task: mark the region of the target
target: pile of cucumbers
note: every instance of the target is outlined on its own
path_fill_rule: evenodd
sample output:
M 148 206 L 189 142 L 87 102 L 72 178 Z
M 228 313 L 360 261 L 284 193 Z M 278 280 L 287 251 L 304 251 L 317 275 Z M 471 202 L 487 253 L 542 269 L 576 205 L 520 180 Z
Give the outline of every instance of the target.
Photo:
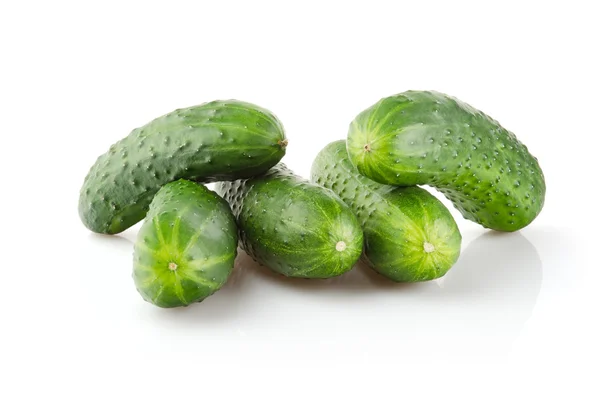
M 294 173 L 281 162 L 289 144 L 282 123 L 273 113 L 256 105 L 235 100 L 215 101 L 171 112 L 135 130 L 98 158 L 86 177 L 80 193 L 79 214 L 85 226 L 95 233 L 116 234 L 143 220 L 134 247 L 133 278 L 138 291 L 145 300 L 161 307 L 185 306 L 205 299 L 223 286 L 233 270 L 238 246 L 260 264 L 287 277 L 328 278 L 348 272 L 360 259 L 383 276 L 399 283 L 430 280 L 443 276 L 459 258 L 462 236 L 449 210 L 438 199 L 417 185 L 430 185 L 444 194 L 465 218 L 493 230 L 512 232 L 529 225 L 540 212 L 544 204 L 545 180 L 537 160 L 517 138 L 489 116 L 448 95 L 431 91 L 409 91 L 382 99 L 358 115 L 350 125 L 347 140 L 333 141 L 319 152 L 312 165 L 310 181 Z M 215 193 L 202 184 L 216 181 Z

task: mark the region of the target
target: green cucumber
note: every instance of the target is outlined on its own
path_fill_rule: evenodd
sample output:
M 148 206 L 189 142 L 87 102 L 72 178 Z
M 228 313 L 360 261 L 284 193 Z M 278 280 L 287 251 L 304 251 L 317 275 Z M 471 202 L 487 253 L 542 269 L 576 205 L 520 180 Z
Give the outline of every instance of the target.
M 516 231 L 530 224 L 537 216 L 543 207 L 546 191 L 544 176 L 537 160 L 515 136 L 490 117 L 455 98 L 434 91 L 408 91 L 381 100 L 358 115 L 350 125 L 347 144 L 350 159 L 362 174 L 380 183 L 402 186 L 427 184 L 434 187 L 443 193 L 466 218 L 488 228 L 500 231 Z
M 364 259 L 374 270 L 394 281 L 401 282 L 410 282 L 430 280 L 443 276 L 459 258 L 462 237 L 452 215 L 442 203 L 427 191 L 418 187 L 396 187 L 377 183 L 359 173 L 349 160 L 345 141 L 341 140 L 327 145 L 317 156 L 313 163 L 311 171 L 311 180 L 335 192 L 347 204 L 352 208 L 361 223 L 364 233 Z
M 164 185 L 155 196 L 135 242 L 134 251 L 133 277 L 138 291 L 145 300 L 161 307 L 169 307 L 186 306 L 192 303 L 201 301 L 221 288 L 228 278 L 232 270 L 237 251 L 237 229 L 233 215 L 227 203 L 215 193 L 209 190 L 204 186 L 187 180 L 179 180 Z
M 100 156 L 89 172 L 81 189 L 79 203 L 79 214 L 85 226 L 96 233 L 116 234 L 142 220 L 155 193 L 166 183 L 182 178 L 205 182 L 246 178 L 265 172 L 284 156 L 287 143 L 283 127 L 278 119 L 271 112 L 249 103 L 230 100 L 212 102 L 188 108 L 176 110 L 132 131 L 127 137 L 113 145 L 108 152 Z
M 280 163 L 265 174 L 254 178 L 232 182 L 221 182 L 216 185 L 216 191 L 228 201 L 237 220 L 241 247 L 256 261 L 285 276 L 309 278 L 326 278 L 339 275 L 351 269 L 360 256 L 362 250 L 363 238 L 359 222 L 349 208 L 331 191 L 308 181 L 294 174 L 284 165 Z

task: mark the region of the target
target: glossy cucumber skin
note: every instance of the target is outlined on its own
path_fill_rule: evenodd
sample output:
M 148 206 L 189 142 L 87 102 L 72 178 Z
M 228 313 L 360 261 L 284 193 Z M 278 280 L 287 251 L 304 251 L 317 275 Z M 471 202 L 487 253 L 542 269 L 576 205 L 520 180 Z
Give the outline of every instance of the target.
M 164 308 L 184 306 L 201 301 L 215 292 L 226 282 L 232 270 L 237 252 L 237 229 L 233 215 L 227 203 L 215 193 L 209 190 L 204 186 L 187 180 L 179 180 L 167 184 L 161 188 L 154 198 L 134 245 L 133 277 L 137 288 L 142 297 L 147 301 Z
M 349 160 L 344 139 L 329 144 L 319 153 L 313 163 L 311 171 L 311 180 L 333 191 L 352 208 L 361 223 L 364 233 L 364 259 L 374 270 L 392 280 L 399 282 L 410 282 L 431 280 L 443 276 L 459 258 L 462 237 L 452 216 L 446 207 L 436 198 L 424 189 L 417 187 L 396 187 L 377 183 L 359 173 Z
M 98 158 L 86 177 L 80 192 L 79 207 L 80 217 L 86 227 L 97 233 L 116 234 L 128 228 L 144 218 L 150 202 L 160 187 L 169 182 L 180 178 L 191 179 L 201 182 L 247 178 L 264 172 L 274 165 L 284 156 L 287 143 L 283 127 L 278 119 L 267 110 L 246 102 L 230 100 L 209 102 L 202 105 L 176 110 L 132 131 L 127 137 L 111 146 L 110 150 Z
M 281 162 L 262 176 L 249 179 L 216 184 L 216 191 L 228 201 L 237 220 L 241 247 L 255 260 L 276 272 L 291 277 L 314 278 L 326 278 L 339 275 L 351 269 L 360 256 L 363 244 L 362 232 L 357 219 L 348 207 L 331 191 L 308 181 L 294 174 Z
M 543 207 L 546 191 L 544 176 L 537 160 L 515 136 L 490 117 L 455 98 L 433 91 L 409 91 L 381 100 L 358 115 L 350 125 L 347 144 L 350 159 L 362 174 L 380 183 L 402 186 L 426 184 L 435 187 L 449 199 L 465 218 L 478 223 L 487 228 L 503 231 L 516 231 L 530 224 L 537 216 Z

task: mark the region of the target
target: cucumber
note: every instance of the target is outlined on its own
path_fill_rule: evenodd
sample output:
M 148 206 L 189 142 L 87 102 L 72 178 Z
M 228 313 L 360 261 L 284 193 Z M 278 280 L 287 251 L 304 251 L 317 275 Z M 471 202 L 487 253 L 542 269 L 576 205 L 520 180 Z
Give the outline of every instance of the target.
M 233 215 L 227 203 L 215 193 L 209 190 L 204 186 L 187 180 L 179 180 L 164 185 L 155 196 L 135 242 L 134 249 L 133 277 L 138 291 L 145 300 L 161 307 L 187 306 L 192 303 L 201 301 L 215 292 L 226 282 L 232 270 L 237 251 L 237 229 Z
M 318 154 L 313 163 L 311 171 L 311 180 L 335 192 L 347 204 L 352 208 L 361 223 L 364 233 L 364 259 L 369 266 L 382 275 L 396 282 L 410 282 L 430 280 L 443 276 L 459 258 L 462 237 L 452 215 L 442 203 L 427 191 L 418 187 L 396 187 L 377 183 L 359 173 L 349 160 L 345 141 L 341 140 L 329 144 Z
M 540 212 L 544 203 L 546 186 L 543 174 L 537 160 L 515 136 L 490 117 L 455 98 L 434 91 L 408 91 L 381 100 L 358 115 L 350 125 L 347 144 L 350 159 L 362 174 L 380 183 L 402 186 L 427 184 L 434 187 L 443 193 L 466 218 L 488 228 L 500 231 L 516 231 L 530 224 Z
M 283 127 L 280 122 L 272 113 L 253 104 L 233 100 L 212 102 L 188 108 L 176 110 L 132 131 L 127 137 L 113 145 L 108 152 L 100 156 L 89 172 L 81 189 L 79 203 L 79 214 L 85 226 L 96 233 L 116 234 L 132 226 L 143 218 L 153 197 L 160 187 L 169 182 L 180 178 L 191 179 L 201 182 L 247 178 L 264 172 L 274 165 L 284 156 L 287 143 Z
M 280 163 L 263 175 L 254 178 L 232 182 L 221 182 L 216 184 L 216 191 L 228 201 L 237 220 L 241 247 L 256 261 L 278 273 L 291 277 L 314 278 L 326 278 L 339 275 L 351 269 L 360 256 L 362 250 L 363 238 L 359 222 L 349 208 L 331 191 L 308 181 L 292 173 L 284 164 Z

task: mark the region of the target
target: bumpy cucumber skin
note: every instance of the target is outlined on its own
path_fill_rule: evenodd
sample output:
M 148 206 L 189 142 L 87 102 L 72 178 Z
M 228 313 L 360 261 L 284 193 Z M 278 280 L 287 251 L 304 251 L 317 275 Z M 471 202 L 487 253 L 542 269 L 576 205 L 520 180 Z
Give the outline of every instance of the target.
M 216 185 L 216 191 L 228 201 L 237 220 L 241 246 L 253 259 L 278 273 L 291 277 L 314 278 L 327 278 L 339 275 L 351 269 L 360 257 L 363 245 L 363 237 L 359 222 L 349 208 L 331 191 L 308 181 L 294 174 L 281 162 L 262 176 L 231 182 L 221 182 Z
M 85 226 L 94 232 L 109 234 L 119 233 L 143 219 L 151 200 L 161 186 L 179 178 L 192 179 L 202 182 L 247 178 L 264 172 L 277 163 L 284 155 L 287 142 L 282 124 L 271 112 L 252 104 L 233 100 L 208 102 L 202 105 L 176 110 L 132 131 L 127 137 L 111 146 L 110 150 L 98 158 L 86 177 L 80 193 L 79 214 Z
M 196 183 L 184 180 L 178 180 L 163 186 L 155 196 L 139 233 L 134 248 L 133 277 L 137 288 L 142 297 L 147 301 L 164 308 L 184 306 L 201 301 L 221 288 L 228 278 L 232 270 L 237 252 L 237 229 L 233 215 L 227 203 L 215 193 Z
M 427 184 L 436 188 L 443 193 L 466 218 L 488 228 L 500 231 L 516 231 L 530 224 L 540 212 L 544 203 L 546 186 L 543 174 L 537 160 L 513 134 L 487 115 L 452 97 L 433 91 L 408 91 L 381 100 L 358 115 L 349 127 L 347 147 L 351 160 L 362 174 L 380 183 L 402 186 Z
M 396 282 L 411 282 L 431 280 L 443 276 L 456 262 L 460 254 L 462 237 L 452 215 L 442 203 L 427 191 L 418 187 L 396 187 L 377 183 L 359 173 L 349 160 L 344 139 L 327 145 L 317 156 L 313 163 L 311 171 L 311 180 L 334 191 L 354 211 L 362 225 L 364 233 L 364 259 L 375 271 Z M 432 252 L 426 252 L 425 243 L 431 244 L 434 248 Z

